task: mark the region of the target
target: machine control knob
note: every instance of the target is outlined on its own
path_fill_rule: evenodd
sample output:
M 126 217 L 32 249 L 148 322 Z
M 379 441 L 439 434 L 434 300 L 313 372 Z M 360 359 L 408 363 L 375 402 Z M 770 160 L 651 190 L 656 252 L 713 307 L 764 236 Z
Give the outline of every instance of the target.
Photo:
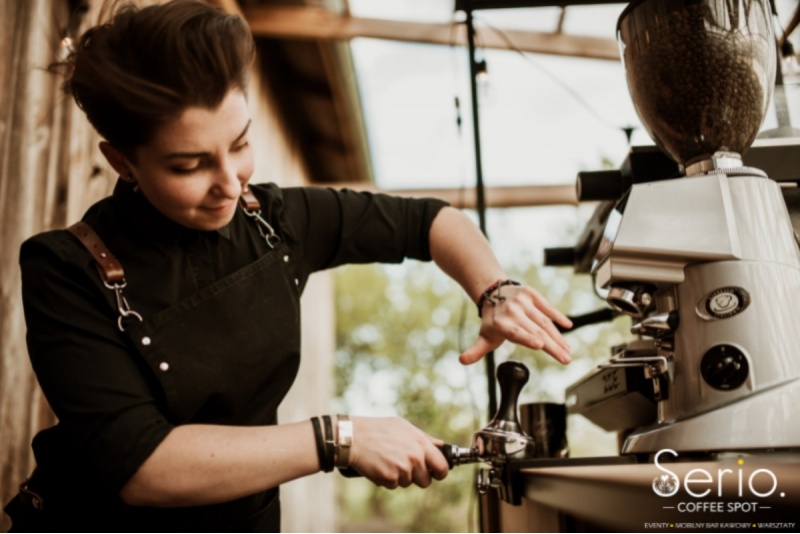
M 710 386 L 716 389 L 726 391 L 738 388 L 746 381 L 749 373 L 749 363 L 743 352 L 735 346 L 725 344 L 721 344 L 713 347 L 704 354 L 700 364 L 702 377 Z

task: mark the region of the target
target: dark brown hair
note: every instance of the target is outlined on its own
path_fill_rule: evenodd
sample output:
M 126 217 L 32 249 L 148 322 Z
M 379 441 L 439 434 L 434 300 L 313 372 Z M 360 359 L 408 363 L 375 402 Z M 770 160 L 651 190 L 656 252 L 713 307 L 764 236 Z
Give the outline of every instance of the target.
M 178 116 L 189 106 L 216 107 L 231 88 L 246 89 L 248 71 L 254 56 L 253 38 L 245 21 L 201 0 L 174 0 L 168 3 L 139 8 L 129 3 L 114 8 L 114 13 L 108 22 L 92 27 L 81 36 L 65 63 L 67 76 L 64 86 L 66 92 L 72 95 L 98 133 L 128 157 L 133 159 L 135 148 L 148 142 L 159 125 Z

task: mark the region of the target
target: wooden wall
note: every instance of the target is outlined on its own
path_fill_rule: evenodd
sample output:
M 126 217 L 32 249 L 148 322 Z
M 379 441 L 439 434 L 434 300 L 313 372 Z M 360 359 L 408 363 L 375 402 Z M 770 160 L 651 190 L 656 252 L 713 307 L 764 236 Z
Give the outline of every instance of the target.
M 68 20 L 68 0 L 0 0 L 0 205 L 0 392 L 0 503 L 4 504 L 16 493 L 18 485 L 34 467 L 30 444 L 37 431 L 56 422 L 38 387 L 29 362 L 25 345 L 25 325 L 21 307 L 18 253 L 21 242 L 39 231 L 66 226 L 79 219 L 87 207 L 110 192 L 117 177 L 107 167 L 97 147 L 98 139 L 79 110 L 60 90 L 61 79 L 44 69 L 63 52 L 60 35 Z M 282 408 L 282 417 L 286 422 L 328 412 L 331 389 L 333 343 L 331 279 L 325 273 L 311 282 L 303 299 L 314 306 L 304 306 L 304 360 L 295 390 Z M 255 72 L 250 99 L 254 122 L 257 174 L 253 181 L 297 185 L 308 182 L 296 149 L 281 130 L 265 84 Z M 317 475 L 285 486 L 283 496 L 285 510 L 283 528 L 288 531 L 332 531 L 336 528 L 332 476 Z M 82 26 L 96 20 L 101 1 L 92 1 Z M 10 520 L 0 512 L 0 531 L 8 531 Z M 306 502 L 315 502 L 315 513 L 309 514 Z M 236 2 L 216 1 L 228 10 Z
M 29 2 L 5 1 L 0 16 L 2 35 L 0 42 L 0 213 L 0 344 L 2 350 L 0 373 L 0 498 L 4 503 L 15 493 L 18 485 L 34 466 L 29 444 L 37 430 L 53 423 L 54 418 L 42 397 L 29 364 L 24 339 L 25 327 L 21 309 L 19 272 L 17 262 L 19 246 L 24 239 L 41 230 L 63 225 L 75 215 L 75 199 L 69 195 L 70 183 L 80 180 L 84 185 L 103 179 L 102 172 L 93 177 L 88 150 L 92 133 L 73 119 L 73 111 L 59 91 L 59 80 L 43 69 L 60 54 L 60 27 L 67 21 L 67 4 L 53 0 L 30 0 Z M 2 515 L 0 529 L 8 526 L 8 518 Z

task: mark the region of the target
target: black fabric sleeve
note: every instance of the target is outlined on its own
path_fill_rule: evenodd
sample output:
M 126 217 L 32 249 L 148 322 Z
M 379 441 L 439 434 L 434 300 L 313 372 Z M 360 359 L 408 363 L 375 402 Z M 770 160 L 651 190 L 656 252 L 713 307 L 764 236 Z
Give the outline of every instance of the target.
M 89 256 L 73 236 L 62 230 L 36 236 L 23 244 L 20 256 L 24 313 L 27 326 L 27 343 L 32 364 L 44 394 L 58 418 L 58 425 L 38 435 L 33 444 L 38 464 L 46 471 L 50 465 L 70 465 L 72 469 L 90 476 L 108 490 L 117 493 L 170 431 L 172 427 L 158 406 L 159 390 L 149 372 L 122 333 L 117 329 L 115 312 Z
M 434 219 L 438 213 L 448 203 L 437 199 L 414 199 L 375 193 L 319 188 L 289 188 L 284 190 L 285 212 L 302 245 L 304 258 L 311 266 L 311 271 L 325 269 L 348 263 L 399 263 L 407 258 L 427 261 L 431 259 L 429 247 L 429 232 Z

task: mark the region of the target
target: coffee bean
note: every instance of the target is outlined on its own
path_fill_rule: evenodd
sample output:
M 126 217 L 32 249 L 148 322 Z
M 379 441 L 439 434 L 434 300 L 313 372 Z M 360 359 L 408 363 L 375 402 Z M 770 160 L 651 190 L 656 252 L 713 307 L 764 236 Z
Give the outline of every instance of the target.
M 654 0 L 641 4 L 626 15 L 620 25 L 628 85 L 639 116 L 658 145 L 680 163 L 687 164 L 699 159 L 705 159 L 720 150 L 744 154 L 754 140 L 763 121 L 771 93 L 775 66 L 774 43 L 766 0 L 732 0 L 689 3 L 670 0 Z

